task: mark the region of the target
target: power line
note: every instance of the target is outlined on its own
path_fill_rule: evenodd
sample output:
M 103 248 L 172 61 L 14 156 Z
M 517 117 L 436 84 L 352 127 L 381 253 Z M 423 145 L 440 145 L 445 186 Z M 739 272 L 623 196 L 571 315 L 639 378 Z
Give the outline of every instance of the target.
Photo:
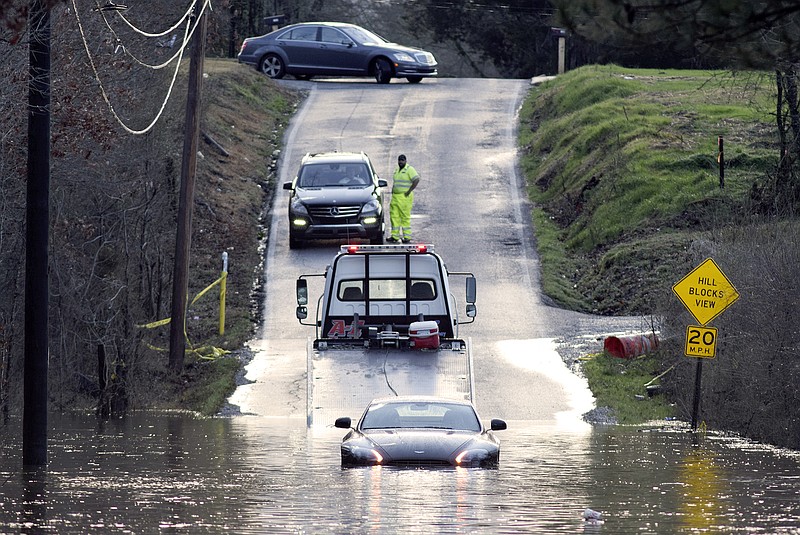
M 170 28 L 159 33 L 148 33 L 139 29 L 130 22 L 125 17 L 121 12 L 117 11 L 116 12 L 121 19 L 135 32 L 146 37 L 162 37 L 177 29 L 183 22 L 185 20 L 190 17 L 193 10 L 197 2 L 194 0 L 181 18 Z
M 135 62 L 141 66 L 155 70 L 165 68 L 181 54 L 188 45 L 188 41 L 185 37 L 181 45 L 175 53 L 163 63 L 159 64 L 150 64 L 140 59 L 132 53 L 129 50 L 122 42 L 122 40 L 111 25 L 106 17 L 102 8 L 98 8 L 102 18 L 108 29 L 114 37 L 117 44 L 115 50 L 120 49 Z M 168 32 L 159 34 L 150 34 L 156 36 L 163 36 L 178 27 L 176 23 Z M 196 4 L 196 0 L 191 3 L 190 11 Z M 181 22 L 186 19 L 186 14 L 181 18 Z M 147 35 L 141 32 L 136 32 L 142 35 Z
M 187 22 L 183 42 L 178 51 L 168 63 L 172 61 L 176 57 L 178 58 L 170 85 L 159 110 L 150 124 L 144 129 L 136 130 L 128 126 L 116 112 L 105 89 L 104 85 L 99 76 L 95 62 L 90 51 L 86 35 L 75 0 L 72 0 L 72 3 L 82 40 L 94 77 L 99 86 L 102 96 L 113 116 L 126 132 L 135 135 L 139 135 L 144 134 L 150 131 L 161 117 L 173 90 L 182 59 L 184 50 L 197 28 L 200 17 L 198 17 L 192 27 L 191 20 Z M 210 0 L 205 0 L 201 12 L 201 16 L 210 5 Z M 196 4 L 196 0 L 192 3 L 192 8 Z

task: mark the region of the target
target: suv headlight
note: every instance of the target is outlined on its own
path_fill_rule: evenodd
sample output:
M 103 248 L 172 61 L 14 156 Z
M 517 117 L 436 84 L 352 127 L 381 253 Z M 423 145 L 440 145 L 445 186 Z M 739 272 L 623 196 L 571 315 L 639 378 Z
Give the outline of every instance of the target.
M 364 204 L 361 210 L 362 216 L 374 214 L 380 210 L 381 206 L 380 202 L 376 199 L 373 199 L 368 202 Z
M 303 203 L 298 197 L 292 200 L 290 206 L 290 210 L 293 215 L 309 216 L 308 211 L 306 207 Z

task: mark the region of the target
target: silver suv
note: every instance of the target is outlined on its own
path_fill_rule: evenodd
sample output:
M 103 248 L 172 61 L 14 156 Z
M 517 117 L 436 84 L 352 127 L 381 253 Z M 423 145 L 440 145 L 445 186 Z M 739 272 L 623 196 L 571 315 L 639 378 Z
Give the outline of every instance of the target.
M 383 188 L 388 186 L 387 181 L 379 178 L 366 154 L 362 152 L 328 152 L 304 155 L 295 180 L 283 184 L 283 189 L 291 191 L 288 208 L 289 226 L 289 244 L 292 249 L 300 247 L 304 241 L 319 239 L 351 240 L 356 238 L 369 240 L 370 244 L 383 244 L 385 228 L 383 205 Z

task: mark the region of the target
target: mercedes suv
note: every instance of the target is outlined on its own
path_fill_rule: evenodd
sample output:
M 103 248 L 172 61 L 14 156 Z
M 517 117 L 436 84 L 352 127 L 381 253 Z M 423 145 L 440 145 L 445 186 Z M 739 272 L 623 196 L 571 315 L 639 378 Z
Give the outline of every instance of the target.
M 293 181 L 284 183 L 282 188 L 291 192 L 288 209 L 289 223 L 289 246 L 293 249 L 300 247 L 304 241 L 324 239 L 350 240 L 356 238 L 368 240 L 372 244 L 382 244 L 384 240 L 385 225 L 383 207 L 383 190 L 388 184 L 386 180 L 379 178 L 366 154 L 362 152 L 328 152 L 304 155 L 297 174 Z

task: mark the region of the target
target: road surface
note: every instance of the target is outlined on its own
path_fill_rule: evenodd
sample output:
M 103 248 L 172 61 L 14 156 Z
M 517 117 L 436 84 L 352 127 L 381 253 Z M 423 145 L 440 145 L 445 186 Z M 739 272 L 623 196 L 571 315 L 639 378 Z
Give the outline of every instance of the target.
M 567 341 L 571 344 L 587 339 L 599 351 L 603 335 L 631 327 L 630 321 L 593 317 L 548 306 L 541 296 L 538 259 L 534 246 L 530 214 L 523 181 L 516 168 L 517 152 L 516 140 L 517 112 L 530 85 L 528 80 L 486 79 L 436 79 L 413 85 L 398 81 L 383 86 L 368 80 L 282 81 L 310 92 L 290 125 L 280 162 L 279 183 L 293 179 L 304 153 L 335 150 L 367 152 L 382 177 L 390 181 L 398 154 L 405 154 L 423 178 L 415 193 L 412 223 L 415 242 L 433 243 L 451 271 L 472 271 L 478 279 L 477 322 L 463 327 L 459 335 L 473 341 L 476 404 L 480 413 L 491 417 L 581 425 L 580 415 L 593 407 L 593 399 L 584 380 L 568 369 L 558 349 Z M 266 257 L 266 282 L 262 329 L 250 345 L 255 356 L 247 368 L 247 385 L 240 386 L 229 401 L 244 413 L 277 418 L 306 418 L 306 347 L 314 329 L 300 325 L 295 317 L 294 284 L 299 274 L 323 272 L 340 245 L 329 241 L 296 250 L 288 249 L 287 194 L 278 184 Z

